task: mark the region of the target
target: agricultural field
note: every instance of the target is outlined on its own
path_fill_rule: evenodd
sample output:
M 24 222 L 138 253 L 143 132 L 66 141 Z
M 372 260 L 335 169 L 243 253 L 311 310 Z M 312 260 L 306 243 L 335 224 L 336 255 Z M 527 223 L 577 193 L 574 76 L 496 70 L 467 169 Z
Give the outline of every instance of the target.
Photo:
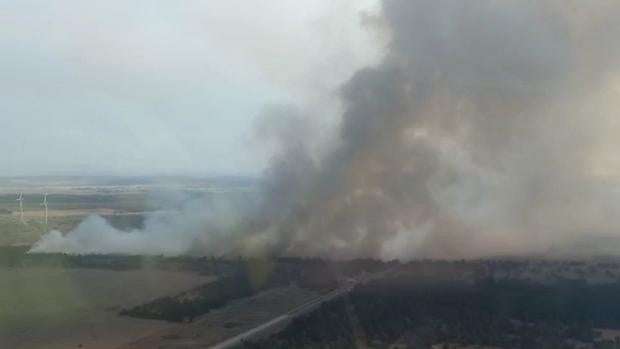
M 19 216 L 15 214 L 6 215 L 0 214 L 0 246 L 29 246 L 36 242 L 42 235 L 51 230 L 58 230 L 62 232 L 68 232 L 78 226 L 82 219 L 91 214 L 99 214 L 114 226 L 120 228 L 135 228 L 140 227 L 144 219 L 144 215 L 140 214 L 125 213 L 105 214 L 107 209 L 100 209 L 89 211 L 50 211 L 47 227 L 43 222 L 38 212 L 24 211 L 25 223 L 20 222 Z
M 239 196 L 255 192 L 255 186 L 251 179 L 231 177 L 213 178 L 187 178 L 95 177 L 91 178 L 52 177 L 32 178 L 0 178 L 0 246 L 16 246 L 31 245 L 47 232 L 51 230 L 66 232 L 73 230 L 88 215 L 100 215 L 117 228 L 126 229 L 141 228 L 145 214 L 158 210 L 167 210 L 170 199 L 208 197 L 213 200 L 223 197 Z M 44 194 L 48 194 L 48 224 L 44 225 L 44 210 L 41 204 Z M 17 198 L 19 193 L 23 193 L 23 223 L 20 219 L 20 210 Z
M 288 287 L 279 287 L 262 292 L 254 296 L 235 301 L 224 307 L 210 312 L 191 323 L 186 325 L 166 328 L 156 333 L 119 348 L 122 349 L 148 349 L 161 347 L 170 349 L 193 348 L 206 348 L 270 320 L 317 297 L 320 293 L 292 285 Z
M 121 271 L 86 269 L 68 269 L 56 267 L 40 267 L 18 268 L 5 267 L 0 269 L 0 344 L 2 348 L 27 349 L 85 348 L 104 349 L 113 348 L 154 332 L 173 327 L 178 325 L 161 321 L 145 320 L 117 316 L 119 309 L 168 295 L 212 281 L 213 277 L 187 273 L 152 270 L 137 270 Z
M 29 248 L 45 233 L 55 230 L 65 233 L 74 229 L 88 215 L 100 215 L 116 228 L 125 229 L 141 228 L 147 213 L 166 209 L 165 201 L 172 197 L 191 198 L 208 195 L 234 195 L 249 190 L 246 181 L 226 178 L 213 180 L 199 179 L 89 178 L 85 179 L 63 178 L 0 179 L 0 348 L 31 349 L 91 348 L 98 349 L 116 348 L 152 334 L 185 326 L 181 323 L 124 316 L 119 315 L 122 309 L 127 309 L 207 285 L 218 278 L 209 259 L 171 258 L 107 255 L 72 256 L 53 254 L 26 254 Z M 44 222 L 44 209 L 40 204 L 46 192 L 49 205 L 47 226 Z M 234 263 L 218 263 L 218 272 L 229 273 Z M 17 194 L 23 193 L 23 221 L 21 221 Z
M 3 188 L 0 192 L 0 246 L 11 246 L 30 245 L 37 241 L 42 235 L 51 230 L 58 230 L 64 232 L 72 230 L 88 215 L 101 215 L 117 227 L 126 228 L 139 227 L 142 223 L 145 212 L 157 209 L 157 202 L 147 193 L 132 187 L 118 188 L 114 191 L 98 191 L 97 188 L 83 189 L 49 184 L 45 187 L 29 186 L 11 188 Z M 47 191 L 49 204 L 48 215 L 48 225 L 44 224 L 44 211 L 41 203 L 43 196 Z M 23 192 L 23 223 L 20 219 L 20 210 L 17 200 L 17 192 Z

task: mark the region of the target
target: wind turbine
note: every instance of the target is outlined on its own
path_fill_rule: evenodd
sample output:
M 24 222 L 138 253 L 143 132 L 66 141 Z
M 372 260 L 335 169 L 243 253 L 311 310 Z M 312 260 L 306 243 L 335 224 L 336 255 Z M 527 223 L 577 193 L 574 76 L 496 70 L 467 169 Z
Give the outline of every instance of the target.
M 18 195 L 17 202 L 18 200 L 20 211 L 20 222 L 23 223 L 24 223 L 23 212 L 23 203 L 24 199 L 22 194 L 21 191 Z
M 47 227 L 48 221 L 48 209 L 47 192 L 46 194 L 45 192 L 43 201 L 40 205 L 44 207 L 44 222 Z

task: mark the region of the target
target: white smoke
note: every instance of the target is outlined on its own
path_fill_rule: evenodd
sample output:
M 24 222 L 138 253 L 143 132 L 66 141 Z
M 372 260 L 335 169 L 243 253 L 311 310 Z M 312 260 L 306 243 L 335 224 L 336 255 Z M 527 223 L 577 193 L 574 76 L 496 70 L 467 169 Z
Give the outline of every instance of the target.
M 241 216 L 247 214 L 246 207 L 233 200 L 220 199 L 214 202 L 211 198 L 200 197 L 181 201 L 178 206 L 147 214 L 142 228 L 125 230 L 116 228 L 105 219 L 95 215 L 87 217 L 73 230 L 65 234 L 55 230 L 49 232 L 33 245 L 29 252 L 36 253 L 99 254 L 156 255 L 174 256 L 193 253 L 218 255 L 226 253 L 236 232 Z

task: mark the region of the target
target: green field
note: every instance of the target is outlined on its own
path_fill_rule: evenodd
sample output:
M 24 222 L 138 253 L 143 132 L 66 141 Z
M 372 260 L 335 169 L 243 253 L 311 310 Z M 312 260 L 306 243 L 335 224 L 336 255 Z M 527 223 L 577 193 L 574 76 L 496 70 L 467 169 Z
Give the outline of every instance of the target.
M 119 193 L 115 194 L 93 195 L 71 194 L 52 194 L 47 197 L 50 202 L 48 224 L 44 224 L 42 207 L 40 205 L 42 194 L 24 194 L 24 223 L 19 220 L 19 207 L 14 194 L 0 194 L 0 246 L 23 245 L 30 245 L 37 241 L 43 234 L 51 230 L 58 230 L 64 232 L 74 229 L 87 214 L 97 213 L 97 210 L 106 209 L 108 214 L 111 210 L 118 214 L 108 217 L 113 223 L 122 227 L 136 227 L 142 223 L 142 215 L 135 215 L 127 216 L 126 213 L 135 212 L 142 212 L 153 208 L 147 204 L 147 196 L 143 193 Z
M 116 227 L 122 229 L 142 228 L 146 212 L 162 209 L 167 193 L 174 197 L 189 198 L 207 195 L 236 195 L 239 183 L 231 182 L 223 189 L 210 182 L 187 182 L 194 187 L 179 190 L 174 182 L 170 192 L 155 192 L 136 187 L 145 185 L 142 181 L 125 183 L 58 181 L 26 181 L 0 180 L 0 348 L 33 349 L 90 348 L 94 349 L 115 348 L 142 337 L 181 326 L 170 322 L 118 316 L 119 311 L 192 289 L 216 279 L 214 272 L 227 273 L 239 267 L 236 262 L 219 261 L 215 263 L 211 258 L 192 259 L 183 257 L 174 258 L 106 255 L 72 256 L 55 254 L 27 254 L 28 249 L 44 234 L 52 230 L 68 232 L 76 228 L 86 216 L 95 214 L 103 217 Z M 44 211 L 40 204 L 45 191 L 49 192 L 48 224 L 44 224 Z M 24 222 L 20 220 L 17 192 L 24 190 Z
M 58 230 L 62 232 L 72 231 L 88 214 L 98 214 L 105 217 L 114 226 L 118 228 L 140 228 L 144 218 L 143 212 L 151 211 L 160 207 L 161 203 L 142 192 L 119 192 L 111 194 L 78 194 L 69 192 L 67 193 L 57 193 L 48 195 L 49 207 L 48 225 L 44 224 L 44 212 L 40 204 L 43 194 L 24 194 L 24 222 L 20 222 L 18 201 L 17 203 L 15 194 L 0 194 L 0 246 L 30 245 L 37 241 L 42 235 L 51 230 Z
M 77 227 L 84 217 L 80 215 L 54 216 L 49 217 L 47 227 L 40 217 L 27 217 L 24 223 L 20 222 L 18 215 L 4 215 L 0 214 L 0 246 L 17 246 L 30 245 L 37 241 L 43 234 L 51 230 L 58 230 L 62 232 L 67 232 L 72 230 Z M 103 215 L 112 225 L 118 228 L 137 228 L 141 226 L 144 216 L 139 213 L 134 215 Z
M 157 207 L 157 203 L 146 193 L 121 193 L 110 194 L 83 194 L 61 193 L 53 193 L 48 195 L 48 200 L 50 203 L 50 209 L 64 210 L 87 209 L 109 208 L 121 211 L 134 212 L 139 212 L 151 210 Z M 42 211 L 40 204 L 43 198 L 42 194 L 23 194 L 24 199 L 23 203 L 25 211 Z M 15 213 L 19 212 L 19 208 L 16 194 L 2 194 L 0 197 L 0 209 L 9 210 Z
M 121 307 L 139 304 L 165 295 L 174 294 L 210 280 L 211 278 L 188 273 L 147 270 L 118 271 L 87 269 L 69 269 L 49 267 L 12 268 L 0 267 L 0 341 L 0 348 L 48 349 L 61 348 L 112 348 L 155 331 L 173 326 L 163 322 L 124 318 L 116 315 Z
M 55 191 L 48 195 L 48 225 L 44 225 L 44 211 L 40 204 L 43 197 L 43 193 L 25 193 L 23 202 L 24 222 L 20 222 L 20 211 L 17 199 L 17 194 L 10 193 L 6 190 L 0 194 L 0 246 L 30 245 L 37 241 L 44 233 L 53 230 L 64 232 L 72 231 L 86 216 L 95 214 L 103 217 L 110 222 L 112 226 L 122 229 L 140 228 L 143 223 L 145 213 L 163 209 L 169 209 L 171 204 L 166 201 L 166 197 L 181 197 L 187 200 L 191 199 L 208 197 L 212 200 L 216 200 L 220 197 L 245 196 L 247 192 L 237 189 L 215 189 L 208 191 L 201 189 L 173 191 L 150 193 L 129 188 L 122 189 L 116 188 L 113 192 L 89 190 L 87 194 L 69 188 L 54 188 Z

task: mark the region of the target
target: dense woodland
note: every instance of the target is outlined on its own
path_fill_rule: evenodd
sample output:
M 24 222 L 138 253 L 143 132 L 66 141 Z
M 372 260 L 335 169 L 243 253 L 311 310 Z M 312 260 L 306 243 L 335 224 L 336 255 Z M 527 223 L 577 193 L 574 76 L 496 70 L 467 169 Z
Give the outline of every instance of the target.
M 182 270 L 198 272 L 202 274 L 215 274 L 231 272 L 239 264 L 239 260 L 209 257 L 195 257 L 187 256 L 175 257 L 153 256 L 107 255 L 102 254 L 70 255 L 57 253 L 41 254 L 28 254 L 29 246 L 1 246 L 0 251 L 0 267 L 18 267 L 22 268 L 42 266 L 68 268 L 85 268 L 115 270 L 156 269 L 165 270 Z
M 321 292 L 334 288 L 351 276 L 386 270 L 393 276 L 359 285 L 346 297 L 333 301 L 308 315 L 297 319 L 283 331 L 267 340 L 246 344 L 251 348 L 348 348 L 360 341 L 377 348 L 397 343 L 410 348 L 426 348 L 439 343 L 456 343 L 492 346 L 504 348 L 572 348 L 588 342 L 591 348 L 614 348 L 615 343 L 601 343 L 595 328 L 620 328 L 620 286 L 617 261 L 603 261 L 588 263 L 577 261 L 418 261 L 409 263 L 383 262 L 369 259 L 349 261 L 333 261 L 294 258 L 188 257 L 98 255 L 26 254 L 27 247 L 2 247 L 0 251 L 0 267 L 23 268 L 42 266 L 53 266 L 65 268 L 92 268 L 118 270 L 146 269 L 178 270 L 218 276 L 218 280 L 171 297 L 166 297 L 122 310 L 122 315 L 179 322 L 193 320 L 199 316 L 239 298 L 244 298 L 268 289 L 292 284 Z M 576 279 L 596 274 L 607 277 L 607 283 L 591 284 Z M 544 283 L 533 280 L 545 275 Z M 564 275 L 577 275 L 570 279 Z
M 238 262 L 237 267 L 231 275 L 223 275 L 214 281 L 178 295 L 165 297 L 121 311 L 121 315 L 143 318 L 180 322 L 192 321 L 197 317 L 227 304 L 233 300 L 251 296 L 262 291 L 277 287 L 285 287 L 294 283 L 299 286 L 318 291 L 326 291 L 337 287 L 338 280 L 336 274 L 326 269 L 324 263 L 272 263 L 261 260 L 255 260 L 250 263 L 243 261 Z
M 232 276 L 222 278 L 214 282 L 206 284 L 183 295 L 173 296 L 160 298 L 151 302 L 128 309 L 122 310 L 120 315 L 152 319 L 157 319 L 176 322 L 185 321 L 191 321 L 198 316 L 204 314 L 213 309 L 219 308 L 232 300 L 249 296 L 253 294 L 255 290 L 249 278 L 244 274 L 238 273 Z
M 288 328 L 266 340 L 246 344 L 247 349 L 282 348 L 349 348 L 357 340 L 361 340 L 371 347 L 384 348 L 391 344 L 399 344 L 407 348 L 429 348 L 433 345 L 453 343 L 482 346 L 508 348 L 556 348 L 560 349 L 583 347 L 602 348 L 620 348 L 617 343 L 597 340 L 596 328 L 620 328 L 620 283 L 601 285 L 591 285 L 578 281 L 568 281 L 551 285 L 546 285 L 523 281 L 486 279 L 472 284 L 457 282 L 416 281 L 399 279 L 392 279 L 373 282 L 356 288 L 349 296 L 336 300 L 307 316 L 298 319 Z M 357 338 L 351 328 L 356 322 L 359 328 Z M 345 303 L 350 303 L 355 312 L 346 311 Z
M 185 270 L 208 275 L 231 274 L 241 268 L 250 270 L 256 268 L 272 271 L 276 269 L 296 274 L 298 278 L 305 280 L 312 284 L 319 282 L 327 275 L 348 276 L 357 275 L 361 272 L 371 272 L 384 269 L 392 264 L 372 259 L 363 259 L 348 261 L 332 261 L 316 258 L 284 258 L 280 257 L 250 258 L 235 255 L 226 256 L 154 256 L 99 254 L 72 255 L 56 253 L 28 254 L 29 246 L 0 246 L 0 267 L 26 267 L 49 266 L 67 268 L 87 268 L 113 270 L 155 269 Z
M 346 309 L 346 303 L 343 298 L 338 298 L 320 307 L 307 316 L 295 319 L 282 331 L 276 334 L 267 340 L 252 342 L 248 342 L 244 345 L 246 349 L 286 349 L 293 348 L 300 349 L 323 348 L 354 349 L 356 348 L 353 330 Z

